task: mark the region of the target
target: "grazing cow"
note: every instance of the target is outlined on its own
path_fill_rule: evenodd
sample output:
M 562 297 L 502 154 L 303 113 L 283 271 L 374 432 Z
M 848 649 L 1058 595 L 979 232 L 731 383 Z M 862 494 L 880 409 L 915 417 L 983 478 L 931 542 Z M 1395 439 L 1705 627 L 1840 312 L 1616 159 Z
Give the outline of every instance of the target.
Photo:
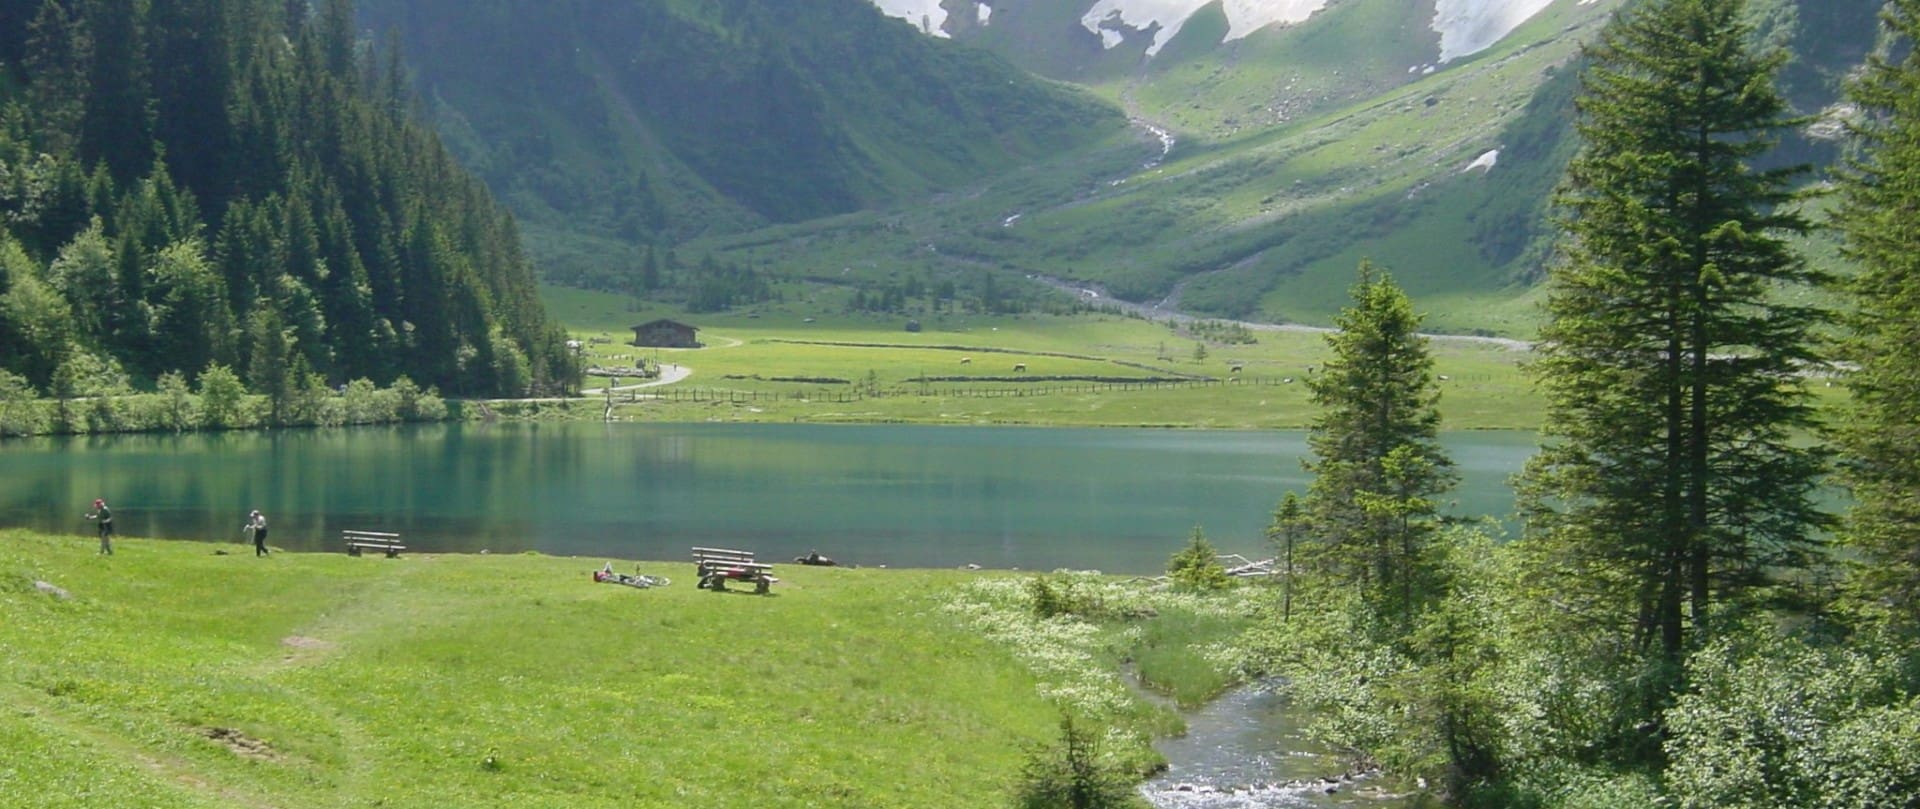
M 1230 374 L 1239 374 L 1242 370 L 1243 366 L 1239 365 L 1233 365 L 1229 367 Z
M 960 364 L 966 365 L 971 363 L 971 357 L 963 357 L 959 360 Z
M 1027 370 L 1027 365 L 1024 363 L 1017 363 L 1013 366 L 1013 370 L 1017 372 L 1023 372 Z

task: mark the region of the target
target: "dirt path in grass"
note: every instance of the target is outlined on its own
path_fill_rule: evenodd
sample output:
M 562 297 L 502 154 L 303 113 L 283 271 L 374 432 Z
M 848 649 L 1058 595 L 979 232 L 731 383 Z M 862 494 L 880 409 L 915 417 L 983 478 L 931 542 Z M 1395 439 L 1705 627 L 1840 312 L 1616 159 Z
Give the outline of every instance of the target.
M 69 712 L 55 700 L 29 688 L 0 687 L 0 695 L 6 695 L 11 710 L 18 711 L 26 721 L 37 723 L 64 736 L 67 743 L 91 748 L 104 756 L 143 771 L 160 781 L 173 784 L 190 796 L 218 801 L 248 809 L 274 809 L 279 805 L 243 787 L 221 781 L 184 755 L 154 749 L 131 740 L 118 729 L 105 726 L 76 712 Z M 180 726 L 173 732 L 198 735 L 219 741 L 218 735 Z
M 661 374 L 658 378 L 635 384 L 615 386 L 611 389 L 616 392 L 633 390 L 677 383 L 689 378 L 693 373 L 692 369 L 686 366 L 672 363 L 662 363 L 660 366 Z M 582 397 L 590 397 L 598 395 L 604 395 L 608 390 L 604 387 L 591 389 L 583 389 L 581 393 Z

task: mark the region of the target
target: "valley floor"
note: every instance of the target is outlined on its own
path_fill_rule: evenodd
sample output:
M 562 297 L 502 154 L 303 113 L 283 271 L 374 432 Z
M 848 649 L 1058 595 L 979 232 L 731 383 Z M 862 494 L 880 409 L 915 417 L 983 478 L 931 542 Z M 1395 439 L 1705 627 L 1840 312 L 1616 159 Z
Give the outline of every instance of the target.
M 640 361 L 682 369 L 689 375 L 674 384 L 616 391 L 611 418 L 641 421 L 843 422 L 1273 429 L 1306 427 L 1315 415 L 1306 384 L 1328 355 L 1324 329 L 1205 321 L 1128 310 L 1074 315 L 975 316 L 948 313 L 915 318 L 918 330 L 908 330 L 905 316 L 829 313 L 799 304 L 770 304 L 739 312 L 696 315 L 661 308 L 627 313 L 625 297 L 551 288 L 545 292 L 550 312 L 570 325 L 589 367 L 631 367 Z M 1537 429 L 1543 408 L 1522 368 L 1530 353 L 1517 341 L 1472 337 L 1439 337 L 1433 343 L 1445 429 Z M 698 327 L 702 349 L 634 347 L 628 324 L 669 317 Z M 607 418 L 605 377 L 590 377 L 585 387 L 598 398 L 575 405 L 575 417 Z

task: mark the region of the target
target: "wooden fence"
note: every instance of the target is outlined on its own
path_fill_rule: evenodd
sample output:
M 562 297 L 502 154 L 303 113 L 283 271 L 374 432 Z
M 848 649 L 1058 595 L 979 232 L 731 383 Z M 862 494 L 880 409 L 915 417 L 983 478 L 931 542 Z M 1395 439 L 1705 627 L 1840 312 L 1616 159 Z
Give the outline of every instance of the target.
M 1130 382 L 1037 383 L 1028 385 L 984 385 L 962 386 L 927 384 L 912 384 L 872 388 L 857 385 L 843 389 L 810 388 L 787 391 L 747 390 L 701 387 L 665 386 L 616 392 L 612 401 L 632 403 L 647 401 L 750 404 L 757 402 L 802 401 L 830 403 L 855 403 L 869 399 L 908 397 L 943 398 L 1021 398 L 1060 395 L 1079 395 L 1130 392 L 1192 390 L 1260 386 L 1278 387 L 1304 384 L 1303 378 L 1251 376 L 1216 379 L 1161 380 Z M 1492 375 L 1477 375 L 1470 377 L 1450 377 L 1449 382 L 1491 381 Z

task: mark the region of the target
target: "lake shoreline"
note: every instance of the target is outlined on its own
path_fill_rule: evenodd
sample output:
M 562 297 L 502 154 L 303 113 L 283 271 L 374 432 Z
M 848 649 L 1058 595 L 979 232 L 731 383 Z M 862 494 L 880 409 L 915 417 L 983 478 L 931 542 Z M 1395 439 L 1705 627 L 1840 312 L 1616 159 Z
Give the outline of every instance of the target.
M 415 552 L 541 553 L 618 559 L 683 558 L 694 545 L 740 548 L 779 562 L 816 551 L 850 565 L 893 568 L 1086 569 L 1153 575 L 1199 526 L 1222 552 L 1266 559 L 1265 528 L 1277 500 L 1312 483 L 1300 462 L 1309 451 L 1303 431 L 992 427 L 958 430 L 926 425 L 502 422 L 274 432 L 29 439 L 10 444 L 0 476 L 0 522 L 52 533 L 84 532 L 80 507 L 101 496 L 115 505 L 118 528 L 129 535 L 234 541 L 248 511 L 259 508 L 273 525 L 272 541 L 295 550 L 335 550 L 341 530 L 397 532 Z M 1509 477 L 1537 448 L 1530 433 L 1477 431 L 1443 435 L 1464 476 L 1450 511 L 1464 517 L 1511 512 Z

